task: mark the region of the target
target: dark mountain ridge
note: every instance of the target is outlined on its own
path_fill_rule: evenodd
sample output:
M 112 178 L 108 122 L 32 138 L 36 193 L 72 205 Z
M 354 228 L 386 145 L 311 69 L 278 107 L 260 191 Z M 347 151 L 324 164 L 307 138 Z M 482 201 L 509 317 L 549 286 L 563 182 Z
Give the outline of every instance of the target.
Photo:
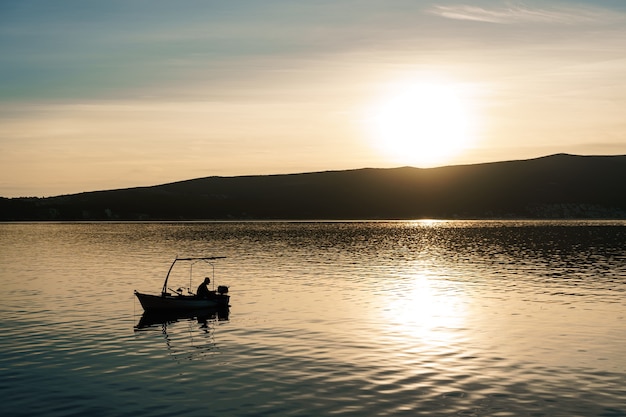
M 504 218 L 626 218 L 626 156 L 581 156 L 558 154 L 534 159 L 422 169 L 409 167 L 386 169 L 367 168 L 354 170 L 278 175 L 200 178 L 155 186 L 91 192 L 44 198 L 0 198 L 0 221 L 79 220 L 227 220 L 280 219 L 284 220 L 335 219 Z

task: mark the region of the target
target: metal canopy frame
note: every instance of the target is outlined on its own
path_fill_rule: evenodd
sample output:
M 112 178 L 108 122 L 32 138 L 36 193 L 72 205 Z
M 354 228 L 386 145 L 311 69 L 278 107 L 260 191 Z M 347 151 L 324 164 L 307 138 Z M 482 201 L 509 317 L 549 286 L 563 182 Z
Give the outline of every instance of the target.
M 182 258 L 176 257 L 169 269 L 164 282 L 161 295 L 164 296 L 167 294 L 167 285 L 170 274 L 173 269 L 174 265 L 179 261 L 208 261 L 226 258 L 226 256 L 213 256 L 209 257 L 184 257 Z

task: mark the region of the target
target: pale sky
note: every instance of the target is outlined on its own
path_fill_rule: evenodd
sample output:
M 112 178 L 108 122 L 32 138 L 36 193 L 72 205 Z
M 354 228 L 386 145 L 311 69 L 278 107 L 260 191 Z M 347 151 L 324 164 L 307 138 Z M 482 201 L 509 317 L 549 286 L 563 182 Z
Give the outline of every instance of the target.
M 3 0 L 0 4 L 0 197 L 48 196 L 98 190 L 153 185 L 199 177 L 294 173 L 369 167 L 436 166 L 533 158 L 561 152 L 585 155 L 626 154 L 626 0 L 496 1 L 353 0 L 349 1 L 250 0 L 246 1 L 158 0 Z

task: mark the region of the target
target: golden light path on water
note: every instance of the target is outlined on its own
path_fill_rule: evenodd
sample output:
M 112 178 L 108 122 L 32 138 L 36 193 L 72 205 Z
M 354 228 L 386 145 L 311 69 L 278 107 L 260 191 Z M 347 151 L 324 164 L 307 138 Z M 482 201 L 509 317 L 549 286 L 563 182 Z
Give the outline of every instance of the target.
M 409 283 L 401 296 L 391 300 L 385 309 L 389 314 L 392 325 L 398 332 L 398 337 L 404 338 L 408 337 L 418 339 L 423 343 L 431 345 L 435 347 L 448 345 L 455 340 L 455 330 L 463 326 L 466 312 L 463 304 L 458 295 L 452 296 L 441 294 L 429 276 L 433 272 L 423 271 L 408 277 Z
M 451 345 L 458 339 L 459 335 L 458 329 L 464 328 L 467 311 L 465 298 L 461 289 L 462 283 L 453 279 L 455 272 L 446 268 L 443 263 L 437 265 L 437 256 L 426 256 L 418 255 L 418 259 L 412 260 L 409 265 L 389 272 L 399 287 L 386 296 L 388 301 L 384 309 L 389 318 L 391 328 L 396 330 L 398 339 L 418 341 L 423 349 L 425 344 L 435 349 Z M 434 230 L 439 227 L 447 225 L 447 221 L 424 219 L 404 223 L 410 229 Z

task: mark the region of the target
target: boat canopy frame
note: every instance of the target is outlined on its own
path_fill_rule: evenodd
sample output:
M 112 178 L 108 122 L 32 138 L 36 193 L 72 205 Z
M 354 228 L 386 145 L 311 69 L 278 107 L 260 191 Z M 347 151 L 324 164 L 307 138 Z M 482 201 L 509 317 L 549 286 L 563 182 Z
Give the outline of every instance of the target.
M 198 261 L 205 261 L 209 262 L 213 260 L 222 259 L 226 258 L 226 256 L 212 256 L 208 257 L 176 257 L 172 263 L 169 269 L 164 282 L 161 294 L 164 298 L 168 293 L 167 289 L 167 285 L 171 271 L 172 271 L 176 262 L 181 261 L 191 261 L 189 262 Z

